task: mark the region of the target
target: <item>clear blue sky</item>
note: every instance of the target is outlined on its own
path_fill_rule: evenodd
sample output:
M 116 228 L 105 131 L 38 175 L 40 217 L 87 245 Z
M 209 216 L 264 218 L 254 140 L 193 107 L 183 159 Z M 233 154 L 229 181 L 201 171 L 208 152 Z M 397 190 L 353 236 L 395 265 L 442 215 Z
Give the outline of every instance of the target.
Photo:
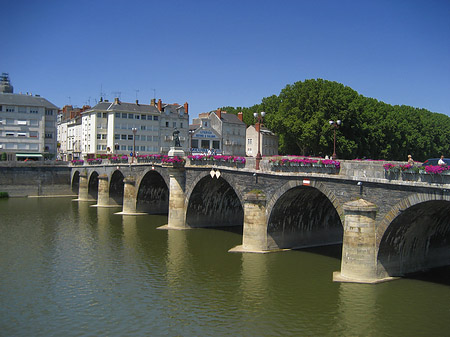
M 93 106 L 103 90 L 105 98 L 112 100 L 120 91 L 121 100 L 132 102 L 137 99 L 148 104 L 155 94 L 166 103 L 189 103 L 191 118 L 202 112 L 210 111 L 222 106 L 249 106 L 259 103 L 263 97 L 279 94 L 286 85 L 312 78 L 321 78 L 342 83 L 365 95 L 391 104 L 408 105 L 450 115 L 450 0 L 379 0 L 369 1 L 303 0 L 251 1 L 241 0 L 191 1 L 187 0 L 145 1 L 78 1 L 46 1 L 0 0 L 2 21 L 0 72 L 8 72 L 16 92 L 30 92 L 41 95 L 60 107 L 66 104 L 78 106 L 89 103 Z

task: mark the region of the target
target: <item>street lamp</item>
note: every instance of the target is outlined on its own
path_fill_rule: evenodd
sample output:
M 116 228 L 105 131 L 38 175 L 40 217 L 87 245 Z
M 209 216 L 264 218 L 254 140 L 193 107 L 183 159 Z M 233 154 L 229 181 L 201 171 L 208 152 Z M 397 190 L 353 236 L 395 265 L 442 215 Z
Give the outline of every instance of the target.
M 134 159 L 136 155 L 135 148 L 135 140 L 137 129 L 138 128 L 132 128 L 133 136 L 133 151 L 132 164 L 134 161 Z
M 336 129 L 338 129 L 342 123 L 341 120 L 337 120 L 336 122 L 332 120 L 330 120 L 329 123 L 332 128 L 333 128 L 334 132 L 334 149 L 332 157 L 333 160 L 335 160 L 337 159 L 336 150 Z
M 256 157 L 256 162 L 255 169 L 258 170 L 260 169 L 260 162 L 262 158 L 262 156 L 260 150 L 260 141 L 261 127 L 265 113 L 263 110 L 262 112 L 258 113 L 256 112 L 253 114 L 256 121 L 255 128 L 257 130 L 258 134 L 258 145 L 257 143 L 258 151 Z

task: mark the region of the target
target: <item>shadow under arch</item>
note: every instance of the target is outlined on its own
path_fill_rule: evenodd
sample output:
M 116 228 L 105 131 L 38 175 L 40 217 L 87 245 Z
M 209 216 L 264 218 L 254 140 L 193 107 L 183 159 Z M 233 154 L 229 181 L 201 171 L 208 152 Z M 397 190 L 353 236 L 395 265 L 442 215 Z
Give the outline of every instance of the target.
M 110 202 L 114 203 L 118 205 L 122 205 L 123 203 L 124 187 L 124 176 L 120 170 L 115 170 L 111 176 L 109 190 L 109 194 Z
M 187 205 L 186 220 L 187 225 L 191 227 L 216 227 L 243 226 L 244 213 L 241 201 L 233 187 L 222 177 L 212 179 L 210 175 L 206 175 L 198 181 L 189 196 L 189 200 Z
M 98 172 L 94 171 L 90 174 L 88 184 L 88 195 L 92 198 L 96 200 L 98 199 L 98 176 L 99 176 Z
M 78 170 L 74 172 L 72 176 L 71 187 L 72 192 L 76 194 L 78 194 L 79 190 L 80 177 L 80 173 Z
M 270 215 L 267 228 L 268 240 L 268 249 L 290 249 L 320 246 L 337 244 L 342 243 L 343 235 L 343 226 L 341 221 L 341 217 L 334 204 L 330 201 L 329 197 L 316 187 L 297 184 L 288 183 L 281 190 L 268 204 L 268 211 Z
M 169 205 L 169 189 L 164 179 L 161 174 L 155 171 L 148 171 L 141 180 L 139 186 L 137 197 L 137 204 L 136 208 L 138 212 L 145 212 L 151 214 L 167 214 Z
M 377 259 L 378 271 L 379 276 L 383 277 L 394 276 L 404 276 L 409 273 L 413 273 L 439 267 L 450 265 L 450 200 L 439 200 L 431 198 L 430 200 L 414 203 L 409 207 L 403 210 L 397 209 L 397 216 L 387 225 L 385 220 L 380 227 L 377 232 L 379 239 Z

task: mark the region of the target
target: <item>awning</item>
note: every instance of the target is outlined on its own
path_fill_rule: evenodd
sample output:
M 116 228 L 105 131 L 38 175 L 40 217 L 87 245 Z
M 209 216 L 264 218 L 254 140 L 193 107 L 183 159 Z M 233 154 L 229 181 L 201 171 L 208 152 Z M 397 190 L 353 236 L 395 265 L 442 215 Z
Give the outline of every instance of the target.
M 43 157 L 43 155 L 38 153 L 16 153 L 16 157 Z

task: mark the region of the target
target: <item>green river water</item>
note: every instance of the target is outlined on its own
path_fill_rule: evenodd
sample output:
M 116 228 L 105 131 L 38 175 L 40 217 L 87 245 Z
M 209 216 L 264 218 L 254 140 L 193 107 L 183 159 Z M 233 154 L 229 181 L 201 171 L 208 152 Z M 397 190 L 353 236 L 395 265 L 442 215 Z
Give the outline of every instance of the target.
M 228 253 L 229 249 L 242 243 L 240 230 L 198 229 L 182 231 L 157 230 L 168 221 L 166 216 L 125 216 L 113 214 L 121 208 L 94 208 L 88 203 L 77 203 L 68 198 L 13 198 L 0 201 L 0 336 L 314 336 L 450 336 L 450 270 L 445 268 L 423 276 L 374 285 L 332 283 L 332 273 L 340 269 L 340 246 L 266 254 Z

